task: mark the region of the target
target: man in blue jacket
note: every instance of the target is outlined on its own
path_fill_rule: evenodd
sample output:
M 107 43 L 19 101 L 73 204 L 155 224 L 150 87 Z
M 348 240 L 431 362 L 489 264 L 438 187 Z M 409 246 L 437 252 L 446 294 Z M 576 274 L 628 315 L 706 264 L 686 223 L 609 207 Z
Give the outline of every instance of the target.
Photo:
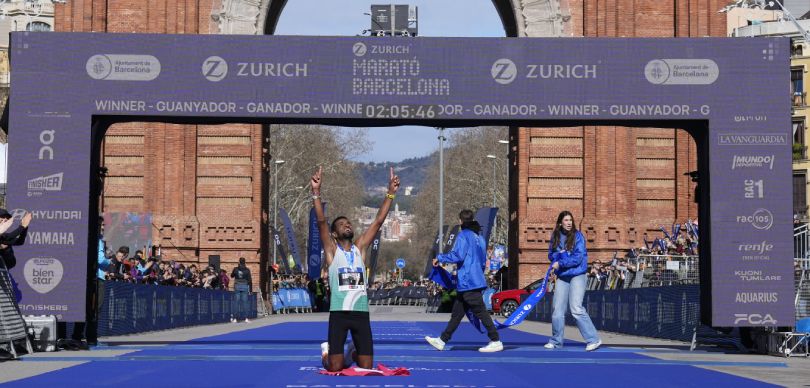
M 466 310 L 471 310 L 487 329 L 487 333 L 490 340 L 489 345 L 479 348 L 479 352 L 496 352 L 504 350 L 496 328 L 484 304 L 482 292 L 487 286 L 484 275 L 486 259 L 486 244 L 478 233 L 481 227 L 474 219 L 474 213 L 470 210 L 464 209 L 459 214 L 459 219 L 461 226 L 461 230 L 451 251 L 446 254 L 439 254 L 432 264 L 437 267 L 440 263 L 447 264 L 451 263 L 457 265 L 458 283 L 457 289 L 458 295 L 454 303 L 450 319 L 444 331 L 439 338 L 425 337 L 426 341 L 438 350 L 443 350 L 465 315 Z

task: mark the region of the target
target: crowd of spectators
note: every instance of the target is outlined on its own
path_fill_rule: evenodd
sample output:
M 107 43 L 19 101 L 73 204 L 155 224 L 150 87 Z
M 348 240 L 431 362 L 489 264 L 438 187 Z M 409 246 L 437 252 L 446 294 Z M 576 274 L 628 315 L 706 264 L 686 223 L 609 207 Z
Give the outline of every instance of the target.
M 225 270 L 218 270 L 212 265 L 199 269 L 196 264 L 187 265 L 171 260 L 164 260 L 159 256 L 144 257 L 144 250 L 137 250 L 134 255 L 130 257 L 130 251 L 128 247 L 122 246 L 115 253 L 107 254 L 110 263 L 104 271 L 105 280 L 158 285 L 192 287 L 210 289 L 229 289 L 230 278 Z

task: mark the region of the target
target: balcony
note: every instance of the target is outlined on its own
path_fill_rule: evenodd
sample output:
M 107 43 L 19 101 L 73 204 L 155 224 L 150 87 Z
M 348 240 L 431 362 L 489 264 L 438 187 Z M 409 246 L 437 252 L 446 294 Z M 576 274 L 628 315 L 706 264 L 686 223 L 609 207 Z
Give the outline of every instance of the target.
M 793 143 L 793 149 L 792 147 L 793 154 L 793 158 L 792 156 L 793 161 L 798 161 L 807 160 L 808 158 L 807 153 L 809 147 L 801 143 Z
M 804 92 L 794 92 L 791 96 L 791 103 L 793 107 L 806 107 L 807 105 L 807 93 L 806 91 Z

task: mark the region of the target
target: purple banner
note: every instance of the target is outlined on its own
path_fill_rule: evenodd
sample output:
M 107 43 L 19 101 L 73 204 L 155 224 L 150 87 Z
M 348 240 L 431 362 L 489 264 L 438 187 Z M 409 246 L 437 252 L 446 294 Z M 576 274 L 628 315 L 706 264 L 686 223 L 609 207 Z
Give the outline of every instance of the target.
M 227 118 L 229 122 L 299 121 L 360 126 L 395 125 L 519 125 L 596 125 L 600 123 L 689 129 L 698 144 L 700 176 L 701 261 L 709 268 L 702 278 L 701 308 L 714 326 L 791 326 L 793 322 L 791 111 L 784 94 L 789 81 L 789 38 L 716 39 L 556 39 L 305 37 L 63 33 L 18 32 L 11 35 L 12 88 L 9 103 L 9 161 L 8 202 L 11 208 L 37 211 L 27 244 L 15 250 L 20 263 L 13 271 L 23 293 L 22 310 L 24 314 L 57 314 L 62 321 L 83 320 L 88 257 L 92 252 L 88 223 L 93 157 L 91 127 L 99 116 L 177 120 L 179 116 L 204 125 L 208 118 Z M 755 99 L 740 91 L 756 91 Z
M 293 272 L 299 271 L 303 271 L 304 269 L 301 265 L 301 256 L 298 252 L 298 241 L 295 240 L 295 231 L 293 230 L 292 221 L 290 221 L 290 217 L 287 213 L 287 211 L 282 208 L 278 210 L 278 214 L 280 218 L 281 216 L 281 221 L 284 225 L 284 233 L 287 237 L 287 248 L 289 248 L 293 258 L 295 262 L 295 268 L 293 268 Z M 286 256 L 283 260 L 287 260 Z
M 481 227 L 481 230 L 479 234 L 483 237 L 484 241 L 488 244 L 492 230 L 493 225 L 498 211 L 498 207 L 483 207 L 476 211 L 474 219 L 478 222 Z

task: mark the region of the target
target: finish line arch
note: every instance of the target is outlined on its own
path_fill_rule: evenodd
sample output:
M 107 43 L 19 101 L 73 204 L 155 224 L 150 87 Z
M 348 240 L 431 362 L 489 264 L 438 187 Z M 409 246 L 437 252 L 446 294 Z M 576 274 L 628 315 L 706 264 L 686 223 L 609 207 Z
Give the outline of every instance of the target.
M 73 212 L 80 217 L 39 219 L 34 227 L 39 237 L 17 250 L 20 264 L 13 270 L 26 297 L 20 306 L 25 314 L 59 314 L 64 321 L 84 321 L 87 257 L 94 254 L 97 213 L 93 172 L 98 165 L 97 148 L 103 131 L 110 123 L 135 120 L 192 123 L 315 123 L 356 126 L 421 125 L 446 127 L 480 125 L 557 126 L 600 124 L 686 128 L 697 141 L 701 176 L 701 320 L 714 326 L 753 326 L 767 317 L 779 326 L 793 325 L 792 211 L 790 105 L 781 103 L 787 79 L 788 43 L 785 39 L 619 39 L 393 38 L 165 35 L 19 32 L 12 34 L 13 85 L 9 108 L 9 161 L 8 202 L 16 208 Z M 757 91 L 756 97 L 741 97 L 738 91 Z M 563 58 L 551 53 L 570 53 Z M 769 157 L 770 163 L 755 162 Z

